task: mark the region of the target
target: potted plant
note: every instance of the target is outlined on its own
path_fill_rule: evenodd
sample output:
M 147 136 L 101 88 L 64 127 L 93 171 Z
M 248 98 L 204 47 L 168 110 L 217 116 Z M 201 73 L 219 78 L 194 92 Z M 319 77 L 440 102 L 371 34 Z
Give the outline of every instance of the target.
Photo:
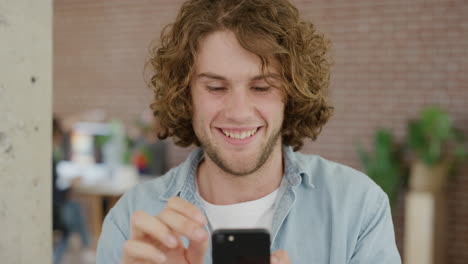
M 367 175 L 375 181 L 389 197 L 390 204 L 392 208 L 399 191 L 404 181 L 404 170 L 402 164 L 402 147 L 394 142 L 392 134 L 387 129 L 380 129 L 375 132 L 374 139 L 374 153 L 371 154 L 364 150 L 363 147 L 359 145 L 357 149 L 361 163 Z
M 410 190 L 436 193 L 441 192 L 444 188 L 451 170 L 455 168 L 456 163 L 461 161 L 466 158 L 467 154 L 464 137 L 462 133 L 453 126 L 453 121 L 445 111 L 436 106 L 432 106 L 423 110 L 419 119 L 409 122 L 407 129 L 407 143 L 409 150 L 415 154 L 415 160 L 412 164 L 409 185 Z

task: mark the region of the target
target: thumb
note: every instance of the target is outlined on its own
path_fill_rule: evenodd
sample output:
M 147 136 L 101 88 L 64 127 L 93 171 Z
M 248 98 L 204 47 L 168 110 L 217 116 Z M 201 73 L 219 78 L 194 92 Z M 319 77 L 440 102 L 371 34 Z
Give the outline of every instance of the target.
M 288 256 L 287 252 L 281 249 L 279 249 L 277 250 L 271 254 L 271 264 L 290 264 L 289 256 Z
M 208 234 L 205 234 L 205 236 L 197 241 L 195 240 L 191 240 L 187 249 L 186 254 L 186 258 L 190 264 L 203 264 L 205 255 L 208 245 Z

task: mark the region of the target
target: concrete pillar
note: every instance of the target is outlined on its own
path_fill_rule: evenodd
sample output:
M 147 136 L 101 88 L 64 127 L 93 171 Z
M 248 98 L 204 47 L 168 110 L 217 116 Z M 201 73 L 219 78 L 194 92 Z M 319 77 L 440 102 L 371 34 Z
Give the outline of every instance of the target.
M 51 176 L 51 104 L 52 82 L 52 0 L 0 0 L 0 262 L 5 264 L 52 263 Z

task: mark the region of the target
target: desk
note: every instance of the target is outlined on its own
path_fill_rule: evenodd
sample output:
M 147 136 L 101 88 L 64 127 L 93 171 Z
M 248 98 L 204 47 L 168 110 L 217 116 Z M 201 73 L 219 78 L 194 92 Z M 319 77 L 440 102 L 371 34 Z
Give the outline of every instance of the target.
M 155 178 L 155 176 L 139 176 L 138 180 L 119 185 L 113 184 L 105 184 L 101 183 L 97 184 L 80 184 L 74 187 L 74 192 L 89 201 L 90 209 L 90 231 L 92 235 L 92 244 L 95 249 L 102 229 L 102 223 L 105 215 L 115 204 L 124 193 L 129 190 L 138 183 L 144 182 Z M 107 200 L 107 207 L 105 212 L 102 205 L 103 200 Z

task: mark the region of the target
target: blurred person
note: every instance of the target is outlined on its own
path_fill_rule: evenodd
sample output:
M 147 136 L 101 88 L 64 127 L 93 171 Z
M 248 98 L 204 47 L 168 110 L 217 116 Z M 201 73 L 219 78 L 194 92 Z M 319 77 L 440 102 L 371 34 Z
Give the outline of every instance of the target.
M 59 188 L 58 184 L 57 163 L 64 158 L 63 144 L 62 146 L 64 132 L 61 126 L 60 121 L 57 117 L 53 117 L 53 164 L 52 168 L 53 172 L 53 222 L 54 229 L 58 229 L 62 231 L 62 236 L 58 243 L 54 248 L 53 257 L 56 264 L 61 263 L 62 258 L 69 246 L 70 237 L 73 232 L 77 232 L 80 236 L 82 245 L 82 259 L 88 263 L 95 260 L 95 254 L 90 247 L 89 235 L 86 229 L 85 221 L 83 215 L 81 206 L 78 202 L 70 200 L 70 193 L 74 186 L 78 185 L 80 180 L 79 178 L 74 178 L 69 188 L 63 189 Z
M 271 235 L 271 263 L 325 263 L 394 264 L 402 263 L 395 242 L 393 226 L 387 195 L 370 179 L 356 170 L 315 155 L 299 154 L 305 138 L 315 140 L 332 114 L 333 107 L 328 103 L 330 60 L 328 56 L 329 43 L 316 29 L 314 25 L 300 18 L 298 10 L 287 0 L 194 0 L 184 3 L 174 23 L 163 30 L 159 44 L 154 47 L 150 62 L 154 72 L 150 84 L 155 93 L 151 107 L 158 122 L 157 132 L 160 139 L 172 137 L 177 145 L 185 147 L 192 145 L 198 146 L 181 165 L 171 170 L 162 177 L 140 184 L 125 194 L 105 218 L 98 246 L 97 263 L 163 263 L 192 264 L 211 263 L 210 235 L 216 228 L 267 228 Z

